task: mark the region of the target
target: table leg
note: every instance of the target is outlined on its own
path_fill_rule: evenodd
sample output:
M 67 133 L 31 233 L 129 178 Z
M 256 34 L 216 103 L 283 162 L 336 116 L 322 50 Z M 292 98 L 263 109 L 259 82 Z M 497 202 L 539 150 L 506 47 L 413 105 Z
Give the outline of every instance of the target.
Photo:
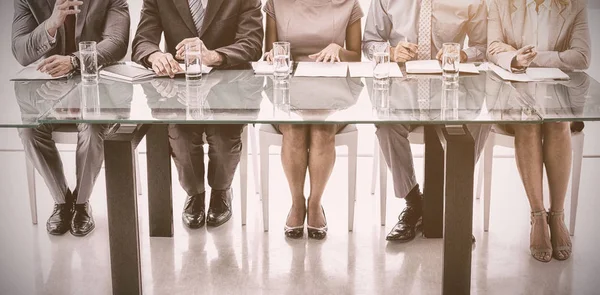
M 424 127 L 425 149 L 425 167 L 423 211 L 423 233 L 426 238 L 443 238 L 443 218 L 444 210 L 443 206 L 444 196 L 444 150 L 437 133 L 437 127 L 434 125 L 428 125 Z
M 174 232 L 173 225 L 172 179 L 171 178 L 171 170 L 170 147 L 168 137 L 168 125 L 153 125 L 149 130 L 146 136 L 147 150 L 148 198 L 150 237 L 172 237 Z
M 443 268 L 443 294 L 470 294 L 472 247 L 473 194 L 475 157 L 474 152 L 474 141 L 466 126 L 446 127 L 442 130 L 446 143 L 446 163 L 447 167 L 446 182 L 445 214 Z
M 140 251 L 137 206 L 137 196 L 135 180 L 134 151 L 131 141 L 112 141 L 106 140 L 104 144 L 105 148 L 105 167 L 107 199 L 107 207 L 112 283 L 113 294 L 142 294 L 140 258 Z

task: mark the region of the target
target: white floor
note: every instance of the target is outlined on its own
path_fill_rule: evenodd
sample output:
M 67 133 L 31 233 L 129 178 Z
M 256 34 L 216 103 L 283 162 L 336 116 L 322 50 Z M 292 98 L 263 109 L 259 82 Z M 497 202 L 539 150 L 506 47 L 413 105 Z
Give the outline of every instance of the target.
M 139 206 L 143 285 L 144 294 L 440 294 L 441 288 L 442 240 L 418 238 L 409 244 L 391 244 L 383 240 L 404 205 L 389 190 L 387 227 L 379 226 L 378 196 L 369 194 L 371 157 L 362 157 L 359 161 L 359 176 L 355 231 L 347 233 L 346 157 L 339 157 L 324 199 L 324 204 L 330 227 L 329 237 L 325 241 L 285 240 L 282 229 L 290 204 L 290 198 L 278 157 L 271 156 L 271 232 L 263 233 L 259 197 L 250 193 L 248 225 L 241 227 L 238 197 L 234 202 L 234 217 L 228 224 L 216 229 L 188 230 L 182 226 L 179 216 L 185 196 L 178 183 L 174 182 L 175 216 L 175 236 L 171 238 L 148 238 L 146 195 L 139 197 Z M 494 165 L 493 195 L 490 233 L 483 233 L 481 217 L 482 204 L 476 200 L 474 230 L 477 242 L 473 255 L 472 294 L 598 294 L 600 287 L 598 276 L 600 257 L 597 253 L 600 237 L 598 229 L 600 202 L 595 191 L 598 187 L 594 181 L 600 170 L 600 159 L 584 159 L 577 230 L 574 239 L 574 255 L 569 261 L 544 264 L 534 261 L 529 255 L 529 211 L 513 158 L 496 158 Z M 46 234 L 45 221 L 51 211 L 52 201 L 44 184 L 38 176 L 38 192 L 40 224 L 34 227 L 30 221 L 23 152 L 0 152 L 0 161 L 4 168 L 0 172 L 0 191 L 3 201 L 0 211 L 0 294 L 111 294 L 111 288 L 104 176 L 102 172 L 92 199 L 97 229 L 87 238 L 76 238 L 69 235 L 54 238 Z M 74 176 L 74 153 L 64 151 L 63 156 L 68 175 Z M 422 159 L 416 159 L 417 175 L 422 175 Z M 146 161 L 142 155 L 141 163 L 142 171 L 146 169 Z M 249 190 L 254 189 L 250 178 Z

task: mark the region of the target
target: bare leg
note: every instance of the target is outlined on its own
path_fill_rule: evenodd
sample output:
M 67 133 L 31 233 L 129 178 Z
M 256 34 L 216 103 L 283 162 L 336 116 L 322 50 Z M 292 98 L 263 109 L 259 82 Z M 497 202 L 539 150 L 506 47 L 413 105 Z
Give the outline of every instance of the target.
M 515 154 L 517 166 L 529 201 L 532 213 L 537 213 L 545 211 L 543 200 L 543 166 L 542 133 L 542 125 L 528 124 L 526 125 L 513 125 L 515 132 Z M 551 251 L 550 236 L 548 229 L 546 218 L 541 218 L 537 217 L 536 222 L 532 222 L 530 241 L 530 246 L 532 254 L 537 260 L 544 261 L 549 261 L 551 258 Z
M 550 226 L 552 237 L 552 244 L 554 249 L 554 253 L 557 259 L 565 259 L 569 257 L 571 252 L 570 249 L 571 243 L 568 230 L 564 223 L 564 215 L 562 215 L 566 193 L 568 186 L 572 159 L 571 140 L 571 133 L 569 123 L 560 122 L 562 123 L 546 123 L 543 125 L 544 141 L 543 145 L 544 155 L 544 161 L 548 178 L 550 193 L 551 210 Z M 562 213 L 559 215 L 554 215 L 554 213 Z
M 338 130 L 339 126 L 332 124 L 326 125 L 311 125 L 310 134 L 309 167 L 310 183 L 311 186 L 308 207 L 308 211 L 312 213 L 308 217 L 307 224 L 313 227 L 324 227 L 326 222 L 321 209 L 321 200 L 324 190 L 332 171 L 335 161 L 336 154 L 335 147 L 335 136 Z
M 308 162 L 309 134 L 308 135 L 309 125 L 280 125 L 279 128 L 283 135 L 283 140 L 281 157 L 283 167 L 290 189 L 292 197 L 292 207 L 286 224 L 291 227 L 299 226 L 303 224 L 306 210 L 305 206 L 304 187 Z

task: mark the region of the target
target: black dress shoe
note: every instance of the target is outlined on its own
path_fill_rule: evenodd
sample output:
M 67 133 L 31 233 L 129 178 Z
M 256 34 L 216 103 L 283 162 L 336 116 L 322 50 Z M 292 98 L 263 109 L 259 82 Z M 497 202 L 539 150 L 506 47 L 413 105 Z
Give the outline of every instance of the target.
M 205 222 L 205 193 L 203 193 L 193 196 L 188 196 L 186 201 L 182 215 L 182 221 L 188 228 L 192 229 L 196 229 L 204 226 Z
M 82 237 L 88 235 L 95 227 L 95 223 L 92 214 L 92 210 L 89 202 L 82 204 L 74 204 L 74 211 L 71 223 L 71 231 L 70 231 L 73 236 Z
M 72 203 L 66 203 L 62 204 L 55 204 L 54 209 L 52 214 L 49 218 L 46 225 L 47 230 L 48 234 L 55 235 L 62 235 L 69 231 L 71 225 L 71 221 L 73 213 L 73 208 Z
M 211 197 L 206 222 L 208 226 L 216 227 L 222 225 L 230 219 L 232 215 L 231 207 L 232 199 L 232 193 L 231 188 L 227 190 L 215 190 L 211 191 Z
M 402 212 L 399 216 L 399 221 L 398 222 L 386 237 L 386 240 L 391 241 L 408 242 L 414 239 L 416 235 L 416 228 L 419 227 L 422 221 L 422 210 L 420 207 L 412 206 L 407 205 L 407 206 Z

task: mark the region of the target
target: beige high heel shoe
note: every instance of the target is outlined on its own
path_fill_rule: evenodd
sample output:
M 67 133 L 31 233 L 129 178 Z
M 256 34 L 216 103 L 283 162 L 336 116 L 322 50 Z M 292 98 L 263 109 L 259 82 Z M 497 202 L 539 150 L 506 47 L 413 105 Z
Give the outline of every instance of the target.
M 564 210 L 560 211 L 549 211 L 549 218 L 548 222 L 550 227 L 551 237 L 551 241 L 553 257 L 558 260 L 565 260 L 569 258 L 572 252 L 572 245 L 569 232 L 564 222 Z M 563 236 L 563 239 L 558 238 L 559 234 Z M 566 241 L 564 238 L 566 236 Z
M 552 258 L 552 245 L 548 231 L 548 215 L 546 211 L 540 211 L 536 212 L 531 212 L 531 221 L 530 244 L 530 251 L 533 258 L 541 262 L 550 262 Z M 541 229 L 546 232 L 545 238 L 543 242 L 544 245 L 533 245 L 536 235 Z

